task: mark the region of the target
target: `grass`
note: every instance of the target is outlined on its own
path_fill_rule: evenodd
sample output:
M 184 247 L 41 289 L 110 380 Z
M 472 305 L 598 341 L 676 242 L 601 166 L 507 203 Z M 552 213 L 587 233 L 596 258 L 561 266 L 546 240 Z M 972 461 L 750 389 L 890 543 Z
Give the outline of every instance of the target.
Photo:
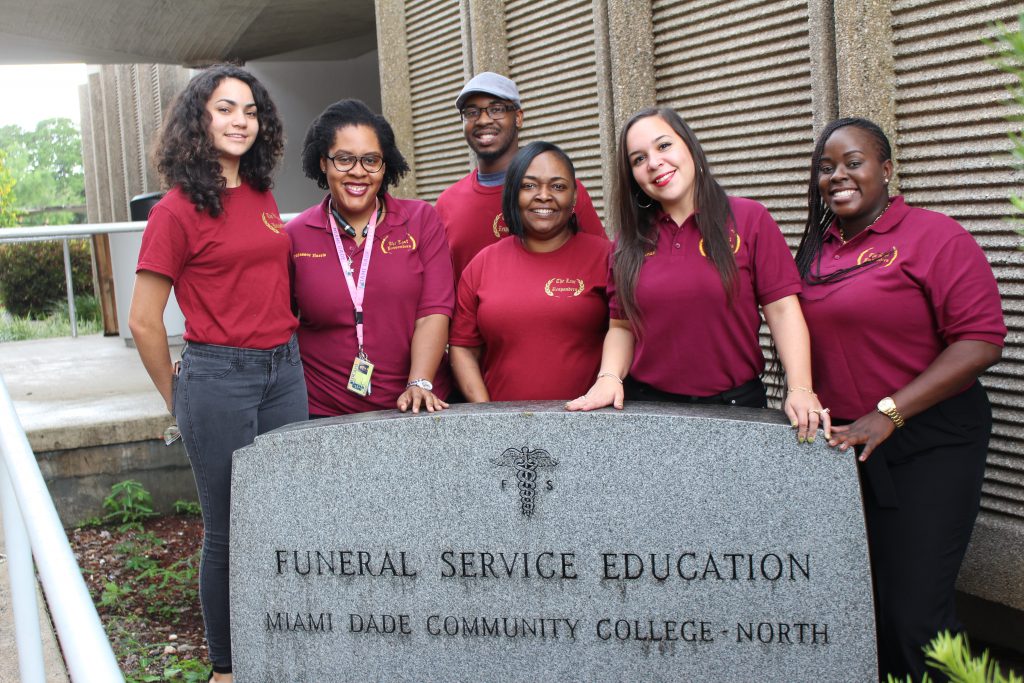
M 66 300 L 56 303 L 45 316 L 38 318 L 13 316 L 0 306 L 0 342 L 17 341 L 57 337 L 66 337 L 71 335 L 70 322 Z M 95 334 L 103 331 L 101 315 L 97 298 L 84 295 L 75 297 L 78 334 L 83 335 Z

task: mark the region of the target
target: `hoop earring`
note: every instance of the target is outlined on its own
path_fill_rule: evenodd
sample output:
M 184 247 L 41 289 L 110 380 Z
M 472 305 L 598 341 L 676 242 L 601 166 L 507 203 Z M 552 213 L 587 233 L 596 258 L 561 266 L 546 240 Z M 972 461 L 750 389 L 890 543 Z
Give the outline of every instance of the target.
M 648 209 L 652 207 L 654 202 L 653 199 L 638 191 L 634 196 L 635 202 L 639 208 Z M 641 203 L 641 196 L 648 198 L 649 203 L 645 205 Z

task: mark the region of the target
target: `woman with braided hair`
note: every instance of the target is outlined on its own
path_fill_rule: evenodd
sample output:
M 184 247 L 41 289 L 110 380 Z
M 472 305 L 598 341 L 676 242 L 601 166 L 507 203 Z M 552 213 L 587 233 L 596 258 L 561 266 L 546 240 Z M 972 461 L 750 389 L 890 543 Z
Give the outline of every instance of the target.
M 880 674 L 920 679 L 925 669 L 922 647 L 942 629 L 959 630 L 954 610 L 954 586 L 979 507 L 980 492 L 991 425 L 991 408 L 977 376 L 999 360 L 1006 331 L 994 276 L 981 249 L 966 230 L 946 215 L 908 206 L 902 197 L 887 194 L 894 170 L 889 141 L 879 126 L 865 119 L 845 118 L 828 124 L 815 145 L 810 172 L 808 218 L 796 261 L 803 283 L 801 303 L 811 333 L 813 368 L 817 391 L 835 419 L 829 445 L 858 452 L 875 593 Z

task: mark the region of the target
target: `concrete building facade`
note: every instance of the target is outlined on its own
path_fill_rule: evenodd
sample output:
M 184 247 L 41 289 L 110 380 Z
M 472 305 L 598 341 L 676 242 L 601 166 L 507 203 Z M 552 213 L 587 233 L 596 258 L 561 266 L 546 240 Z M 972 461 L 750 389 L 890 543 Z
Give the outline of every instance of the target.
M 656 104 L 675 107 L 700 137 L 717 176 L 730 193 L 754 198 L 766 204 L 795 248 L 806 217 L 809 164 L 815 136 L 828 121 L 840 116 L 865 116 L 883 125 L 894 145 L 897 190 L 911 203 L 946 213 L 962 223 L 984 248 L 1000 283 L 1009 335 L 1002 362 L 985 376 L 996 418 L 983 493 L 982 510 L 960 582 L 967 612 L 1002 614 L 996 621 L 980 616 L 974 622 L 1000 624 L 981 636 L 1019 648 L 1024 639 L 1024 333 L 1024 272 L 1020 237 L 1006 217 L 1011 210 L 1007 197 L 1021 190 L 1024 172 L 1013 167 L 1007 133 L 1012 129 L 1006 87 L 1012 79 L 992 65 L 986 40 L 996 35 L 995 22 L 1015 24 L 1021 5 L 999 0 L 601 0 L 376 0 L 382 104 L 414 169 L 400 190 L 429 201 L 472 168 L 454 101 L 465 79 L 485 69 L 505 73 L 518 83 L 524 104 L 523 140 L 545 139 L 566 148 L 603 216 L 611 193 L 611 166 L 619 127 L 638 109 Z
M 374 0 L 376 51 L 371 53 L 373 36 L 355 37 L 362 54 L 321 45 L 314 55 L 288 58 L 253 52 L 247 65 L 264 78 L 284 112 L 289 143 L 277 198 L 283 212 L 296 211 L 315 201 L 315 187 L 297 175 L 296 149 L 310 119 L 327 103 L 346 96 L 358 96 L 386 114 L 413 169 L 396 193 L 430 200 L 473 167 L 454 102 L 463 82 L 474 73 L 494 69 L 517 80 L 525 106 L 523 140 L 547 139 L 570 153 L 602 216 L 607 213 L 616 136 L 623 122 L 640 108 L 657 104 L 676 108 L 700 136 L 716 174 L 730 193 L 756 198 L 768 206 L 794 247 L 805 219 L 809 162 L 815 135 L 837 116 L 863 115 L 883 125 L 894 145 L 896 173 L 893 186 L 912 203 L 949 214 L 969 229 L 985 250 L 1000 283 L 1009 335 L 1003 361 L 985 376 L 996 418 L 979 520 L 959 585 L 978 615 L 1001 611 L 999 620 L 978 617 L 973 624 L 998 623 L 1000 632 L 978 633 L 994 642 L 1024 643 L 1024 442 L 1024 264 L 1007 197 L 1021 190 L 1024 173 L 1013 166 L 1007 132 L 1013 129 L 1005 87 L 1012 81 L 990 63 L 991 49 L 982 41 L 995 35 L 994 22 L 1015 23 L 1021 4 L 1006 0 L 449 0 Z M 152 170 L 137 166 L 148 133 L 186 72 L 175 67 L 104 66 L 90 80 L 83 122 L 90 221 L 120 220 L 133 190 L 152 186 Z M 152 105 L 125 105 L 134 83 L 153 96 Z M 126 135 L 125 121 L 139 128 Z

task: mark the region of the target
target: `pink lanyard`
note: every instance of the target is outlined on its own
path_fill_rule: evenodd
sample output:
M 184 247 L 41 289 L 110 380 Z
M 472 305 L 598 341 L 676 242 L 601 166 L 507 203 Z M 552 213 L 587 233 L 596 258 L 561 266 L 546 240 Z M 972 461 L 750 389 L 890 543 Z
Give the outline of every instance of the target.
M 364 340 L 363 307 L 366 280 L 373 249 L 373 243 L 378 215 L 378 201 L 375 200 L 374 208 L 366 228 L 366 235 L 364 241 L 363 256 L 360 269 L 358 283 L 354 281 L 351 260 L 346 257 L 343 245 L 336 222 L 329 208 L 327 213 L 339 260 L 354 307 L 358 348 L 358 354 L 360 358 L 366 359 L 366 355 L 363 349 Z

